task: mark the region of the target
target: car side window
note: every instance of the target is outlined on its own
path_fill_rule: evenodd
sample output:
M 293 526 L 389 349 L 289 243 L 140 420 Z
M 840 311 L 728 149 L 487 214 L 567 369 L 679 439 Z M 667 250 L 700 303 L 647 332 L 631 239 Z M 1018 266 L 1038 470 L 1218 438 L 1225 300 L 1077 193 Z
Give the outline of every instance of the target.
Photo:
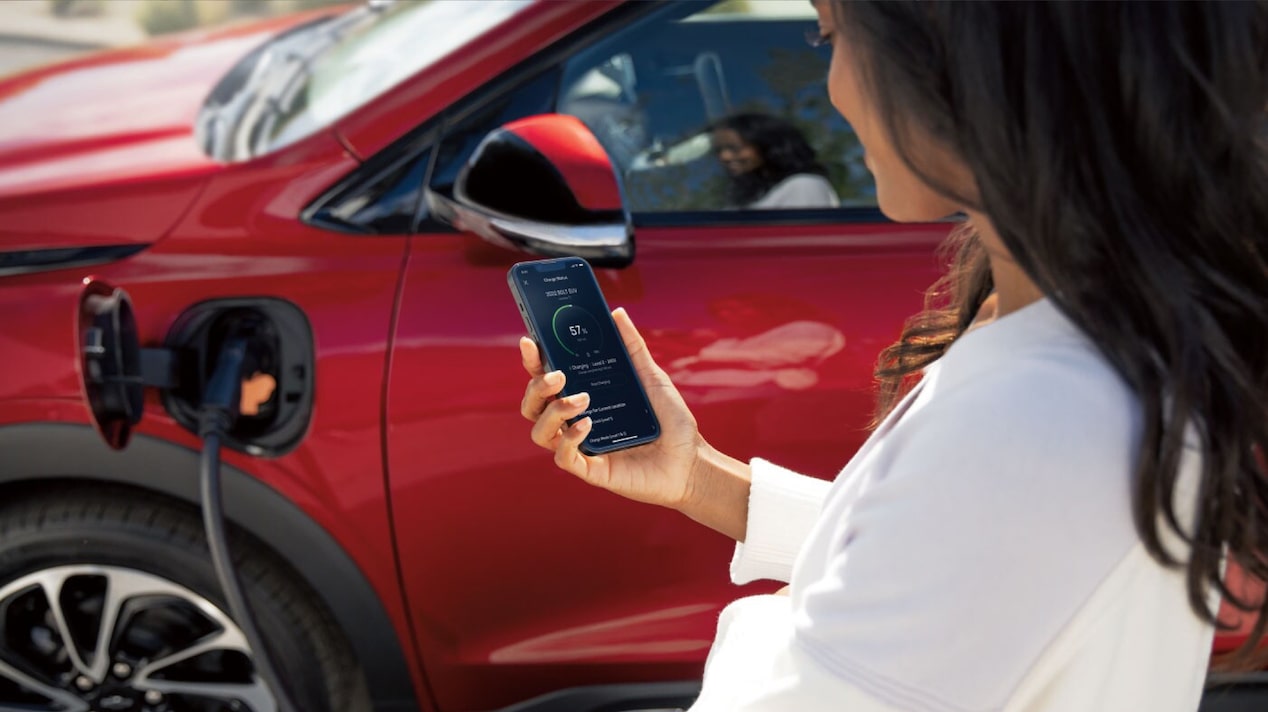
M 828 100 L 826 80 L 831 50 L 811 47 L 805 37 L 816 28 L 812 4 L 787 0 L 725 0 L 715 3 L 675 3 L 676 12 L 659 13 L 598 42 L 564 62 L 557 111 L 578 117 L 596 134 L 621 172 L 630 209 L 636 212 L 710 211 L 728 209 L 817 209 L 847 207 L 876 207 L 875 190 L 856 136 Z

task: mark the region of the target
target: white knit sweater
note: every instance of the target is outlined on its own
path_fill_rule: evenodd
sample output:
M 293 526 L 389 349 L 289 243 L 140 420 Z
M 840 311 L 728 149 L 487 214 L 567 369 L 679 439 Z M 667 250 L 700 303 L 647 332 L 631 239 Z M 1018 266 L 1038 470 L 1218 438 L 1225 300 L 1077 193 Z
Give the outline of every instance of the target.
M 1130 475 L 1142 424 L 1135 398 L 1091 343 L 1046 299 L 966 334 L 937 362 L 832 483 L 805 477 L 755 459 L 746 542 L 737 545 L 731 576 L 737 584 L 763 578 L 791 582 L 790 595 L 742 598 L 724 609 L 706 668 L 702 694 L 692 711 L 986 712 L 1192 711 L 1198 704 L 1214 631 L 1189 609 L 1182 572 L 1165 570 L 1146 554 L 1132 525 Z M 1177 499 L 1184 522 L 1191 518 L 1197 457 L 1186 457 Z M 1183 555 L 1178 538 L 1167 537 L 1168 546 Z

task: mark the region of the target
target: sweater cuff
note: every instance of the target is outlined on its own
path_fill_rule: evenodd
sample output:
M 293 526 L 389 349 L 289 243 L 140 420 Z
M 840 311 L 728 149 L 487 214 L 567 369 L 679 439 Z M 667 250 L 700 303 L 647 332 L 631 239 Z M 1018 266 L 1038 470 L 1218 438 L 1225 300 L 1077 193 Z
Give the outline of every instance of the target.
M 746 541 L 737 543 L 730 568 L 731 579 L 736 585 L 763 579 L 789 582 L 794 561 L 817 519 L 831 483 L 796 473 L 760 459 L 753 459 L 751 463 L 752 477 L 748 508 Z

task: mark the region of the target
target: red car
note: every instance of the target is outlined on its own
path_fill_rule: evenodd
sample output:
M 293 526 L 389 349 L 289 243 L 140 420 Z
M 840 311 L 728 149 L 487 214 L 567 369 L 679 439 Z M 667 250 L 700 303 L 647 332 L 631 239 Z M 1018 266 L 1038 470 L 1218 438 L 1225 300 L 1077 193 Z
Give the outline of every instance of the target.
M 627 307 L 717 447 L 739 457 L 759 456 L 830 478 L 863 440 L 873 401 L 871 369 L 940 269 L 934 250 L 948 224 L 895 225 L 880 217 L 858 143 L 825 97 L 826 53 L 804 43 L 814 18 L 809 3 L 774 0 L 657 3 L 438 1 L 329 10 L 166 40 L 29 72 L 0 81 L 0 610 L 0 710 L 220 711 L 277 709 L 277 697 L 255 672 L 250 646 L 223 602 L 199 523 L 197 407 L 218 347 L 241 319 L 255 319 L 266 348 L 251 357 L 273 385 L 225 436 L 224 497 L 236 565 L 291 695 L 303 710 L 616 710 L 682 707 L 691 702 L 721 606 L 742 594 L 726 580 L 731 543 L 672 512 L 623 501 L 564 476 L 531 441 L 517 408 L 525 380 L 514 343 L 524 330 L 504 282 L 508 266 L 531 256 L 577 254 L 593 260 L 609 303 Z M 737 209 L 710 141 L 710 123 L 741 110 L 783 117 L 814 147 L 841 203 L 816 207 Z M 541 138 L 554 130 L 597 139 L 620 192 L 579 179 L 567 145 Z M 1268 698 L 1254 675 L 1226 679 L 1205 709 L 1265 709 Z M 146 391 L 106 388 L 102 357 L 116 355 L 143 370 L 114 375 Z M 477 165 L 499 183 L 474 200 Z M 517 156 L 489 149 L 500 138 L 527 151 Z M 551 175 L 572 180 L 571 190 L 551 191 Z

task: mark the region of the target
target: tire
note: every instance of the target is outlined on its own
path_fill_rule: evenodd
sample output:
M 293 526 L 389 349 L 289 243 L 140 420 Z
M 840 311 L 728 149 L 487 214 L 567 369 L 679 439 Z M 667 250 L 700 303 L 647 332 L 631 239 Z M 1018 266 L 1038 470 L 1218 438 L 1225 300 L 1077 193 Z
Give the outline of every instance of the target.
M 275 712 L 277 703 L 272 691 L 255 676 L 248 645 L 229 615 L 210 561 L 197 510 L 145 492 L 101 486 L 65 487 L 4 497 L 0 504 L 0 710 L 150 712 Z M 273 552 L 231 528 L 229 545 L 248 599 L 292 700 L 302 712 L 368 712 L 371 708 L 363 677 L 342 635 L 312 593 Z

